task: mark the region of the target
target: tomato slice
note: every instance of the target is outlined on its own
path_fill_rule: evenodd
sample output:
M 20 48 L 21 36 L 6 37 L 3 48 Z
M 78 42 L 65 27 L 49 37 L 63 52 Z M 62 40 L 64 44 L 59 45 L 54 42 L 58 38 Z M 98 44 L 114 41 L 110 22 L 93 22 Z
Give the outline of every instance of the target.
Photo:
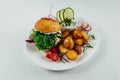
M 52 53 L 50 50 L 46 55 L 45 57 L 49 59 L 50 59 L 55 62 L 59 60 L 60 58 L 60 56 L 56 53 Z
M 46 55 L 45 57 L 51 59 L 52 55 L 51 51 L 49 51 Z
M 59 52 L 58 48 L 54 46 L 54 47 L 51 48 L 51 52 L 54 53 L 58 53 Z
M 52 57 L 51 58 L 53 62 L 54 60 L 54 62 L 59 60 L 60 58 L 58 54 L 56 53 L 52 53 Z

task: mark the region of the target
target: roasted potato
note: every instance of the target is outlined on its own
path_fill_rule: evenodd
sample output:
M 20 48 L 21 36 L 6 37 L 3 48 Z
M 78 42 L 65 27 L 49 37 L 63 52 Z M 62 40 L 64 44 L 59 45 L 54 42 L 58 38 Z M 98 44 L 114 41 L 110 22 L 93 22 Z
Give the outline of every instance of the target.
M 67 30 L 62 33 L 62 38 L 64 38 L 68 36 L 69 35 L 69 31 Z
M 81 33 L 84 40 L 88 40 L 89 39 L 89 35 L 87 35 L 83 30 L 82 33 Z
M 73 35 L 72 33 L 73 37 L 73 38 L 77 39 L 82 37 L 81 33 L 82 31 L 82 30 L 78 28 L 73 30 Z
M 63 44 L 61 44 L 59 45 L 59 49 L 61 53 L 62 54 L 66 54 L 68 50 L 68 49 L 63 46 Z
M 68 50 L 68 52 L 66 54 L 67 58 L 71 60 L 76 60 L 78 56 L 77 52 L 73 50 Z
M 74 49 L 77 53 L 79 56 L 82 52 L 82 50 L 81 46 L 75 46 Z
M 75 44 L 79 46 L 82 46 L 84 42 L 84 40 L 82 39 L 74 39 Z
M 73 49 L 74 45 L 74 40 L 73 42 L 72 36 L 67 36 L 69 37 L 66 37 L 63 43 L 64 47 L 68 49 Z

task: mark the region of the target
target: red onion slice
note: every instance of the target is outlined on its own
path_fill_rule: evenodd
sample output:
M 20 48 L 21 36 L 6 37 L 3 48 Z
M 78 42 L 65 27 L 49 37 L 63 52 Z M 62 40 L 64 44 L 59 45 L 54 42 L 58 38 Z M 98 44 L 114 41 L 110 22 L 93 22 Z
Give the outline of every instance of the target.
M 78 27 L 82 27 L 83 23 L 81 22 L 79 22 L 78 25 Z
M 48 15 L 48 17 L 44 17 L 41 19 L 51 20 L 56 22 L 57 21 L 56 17 L 52 15 Z
M 84 29 L 88 27 L 89 25 L 87 23 L 83 23 L 82 28 Z
M 85 28 L 85 31 L 89 31 L 88 32 L 92 29 L 91 26 L 87 26 L 89 27 Z
M 52 20 L 57 21 L 57 18 L 54 16 L 49 14 L 48 17 L 48 18 Z
M 24 40 L 29 43 L 34 43 L 34 42 L 33 38 L 32 40 Z

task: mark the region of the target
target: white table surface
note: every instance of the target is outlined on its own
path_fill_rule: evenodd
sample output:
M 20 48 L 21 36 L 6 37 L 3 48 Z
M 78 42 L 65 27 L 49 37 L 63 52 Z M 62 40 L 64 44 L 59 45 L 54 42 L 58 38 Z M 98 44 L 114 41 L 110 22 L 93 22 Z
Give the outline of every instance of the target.
M 55 10 L 51 13 L 55 14 L 55 12 L 59 9 L 64 8 L 69 6 L 75 9 L 75 15 L 78 15 L 83 18 L 97 25 L 101 34 L 101 43 L 99 49 L 93 57 L 86 63 L 81 66 L 78 67 L 71 70 L 58 72 L 54 71 L 51 71 L 43 69 L 33 63 L 27 58 L 26 54 L 25 39 L 27 38 L 30 31 L 33 27 L 35 22 L 43 16 L 47 16 L 47 15 L 49 11 L 49 7 L 51 3 L 51 0 L 0 0 L 0 52 L 0 80 L 120 80 L 120 0 L 54 0 L 53 9 Z

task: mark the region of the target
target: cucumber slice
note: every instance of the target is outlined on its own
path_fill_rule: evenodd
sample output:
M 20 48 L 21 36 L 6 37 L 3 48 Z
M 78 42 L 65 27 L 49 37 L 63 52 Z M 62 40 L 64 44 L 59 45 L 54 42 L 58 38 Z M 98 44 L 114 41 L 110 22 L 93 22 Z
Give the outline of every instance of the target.
M 64 28 L 65 24 L 63 14 L 65 9 L 61 9 L 60 12 L 60 16 L 61 24 Z
M 59 20 L 60 25 L 64 27 L 66 25 L 62 22 L 64 21 L 61 21 L 60 14 L 61 10 L 57 12 L 56 15 L 58 22 Z M 61 15 L 61 17 L 62 17 L 62 16 Z
M 72 20 L 71 25 L 71 26 L 75 26 L 76 25 L 76 21 L 74 19 L 70 19 Z
M 69 7 L 65 9 L 63 13 L 64 20 L 67 19 L 74 19 L 74 12 L 72 8 Z
M 64 14 L 64 9 L 60 10 L 60 17 L 61 21 L 64 21 L 63 12 Z
M 59 10 L 56 14 L 57 19 L 60 23 L 61 21 L 60 16 L 60 12 Z

